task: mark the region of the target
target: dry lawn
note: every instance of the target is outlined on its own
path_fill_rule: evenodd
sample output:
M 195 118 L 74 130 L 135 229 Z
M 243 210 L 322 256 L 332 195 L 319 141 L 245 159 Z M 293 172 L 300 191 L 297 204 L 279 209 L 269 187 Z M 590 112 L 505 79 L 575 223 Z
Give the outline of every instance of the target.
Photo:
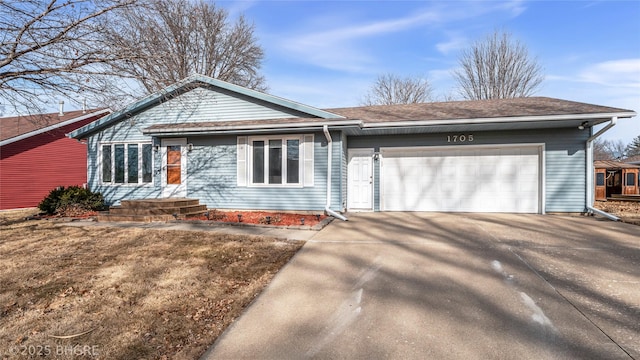
M 601 210 L 612 214 L 620 217 L 622 221 L 633 224 L 640 225 L 640 202 L 630 201 L 617 201 L 610 200 L 606 201 L 596 201 L 594 207 Z
M 50 221 L 24 221 L 25 212 L 0 212 L 0 358 L 27 358 L 160 359 L 194 359 L 199 357 L 269 282 L 275 274 L 302 246 L 302 242 L 287 242 L 271 238 L 219 235 L 201 232 L 147 230 L 104 227 L 70 227 Z

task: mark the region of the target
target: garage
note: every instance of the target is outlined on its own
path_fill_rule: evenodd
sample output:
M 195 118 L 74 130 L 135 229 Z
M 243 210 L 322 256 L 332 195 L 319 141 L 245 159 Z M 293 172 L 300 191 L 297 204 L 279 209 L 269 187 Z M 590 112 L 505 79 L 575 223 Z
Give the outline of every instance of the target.
M 542 184 L 541 167 L 542 145 L 519 145 L 480 146 L 380 148 L 381 164 L 380 177 L 381 211 L 423 211 L 540 213 L 542 208 L 541 203 Z

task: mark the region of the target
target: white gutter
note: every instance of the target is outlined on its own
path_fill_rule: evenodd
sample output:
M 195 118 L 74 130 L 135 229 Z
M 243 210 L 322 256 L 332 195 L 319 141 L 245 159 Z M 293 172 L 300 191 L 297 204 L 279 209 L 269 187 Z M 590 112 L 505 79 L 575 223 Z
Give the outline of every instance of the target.
M 550 121 L 573 120 L 582 120 L 597 119 L 613 117 L 631 117 L 637 114 L 634 112 L 621 112 L 619 113 L 578 114 L 542 116 L 497 117 L 495 118 L 479 118 L 457 119 L 426 120 L 406 121 L 368 122 L 363 123 L 363 128 L 395 127 L 418 126 L 441 125 L 452 125 L 461 124 L 465 125 L 476 124 L 499 123 L 512 123 Z
M 595 200 L 595 191 L 593 182 L 594 178 L 593 159 L 593 152 L 592 145 L 594 140 L 611 128 L 616 125 L 618 117 L 611 117 L 610 123 L 593 135 L 587 139 L 586 145 L 587 179 L 587 183 L 586 206 L 590 213 L 594 213 L 605 217 L 614 221 L 619 221 L 620 218 L 608 213 L 593 207 Z
M 327 123 L 323 127 L 324 134 L 327 140 L 327 151 L 328 155 L 327 164 L 327 188 L 326 199 L 325 212 L 330 215 L 341 220 L 345 221 L 349 220 L 346 217 L 330 209 L 331 201 L 331 197 L 332 163 L 332 139 L 329 132 Z

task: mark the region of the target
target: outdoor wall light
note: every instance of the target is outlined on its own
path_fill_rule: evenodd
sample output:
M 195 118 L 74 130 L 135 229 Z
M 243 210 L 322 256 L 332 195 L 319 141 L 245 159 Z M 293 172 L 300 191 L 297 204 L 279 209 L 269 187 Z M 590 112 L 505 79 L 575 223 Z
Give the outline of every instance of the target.
M 379 153 L 374 153 L 373 158 L 376 162 L 377 161 L 379 160 Z
M 586 121 L 585 121 L 579 125 L 578 128 L 579 130 L 583 130 L 588 126 L 588 122 Z
M 190 152 L 193 151 L 194 145 L 192 143 L 188 143 L 187 145 L 187 149 L 189 153 Z
M 153 146 L 154 152 L 156 152 L 156 154 L 159 150 L 159 148 L 160 146 L 156 144 L 156 145 Z

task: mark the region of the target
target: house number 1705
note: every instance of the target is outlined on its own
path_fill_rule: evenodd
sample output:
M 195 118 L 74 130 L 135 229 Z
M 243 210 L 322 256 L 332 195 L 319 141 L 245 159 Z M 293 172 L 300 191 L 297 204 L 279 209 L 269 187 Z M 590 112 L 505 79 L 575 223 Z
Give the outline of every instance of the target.
M 466 135 L 462 134 L 460 135 L 448 135 L 447 137 L 447 141 L 448 143 L 452 143 L 473 142 L 474 138 L 473 134 L 470 134 Z

